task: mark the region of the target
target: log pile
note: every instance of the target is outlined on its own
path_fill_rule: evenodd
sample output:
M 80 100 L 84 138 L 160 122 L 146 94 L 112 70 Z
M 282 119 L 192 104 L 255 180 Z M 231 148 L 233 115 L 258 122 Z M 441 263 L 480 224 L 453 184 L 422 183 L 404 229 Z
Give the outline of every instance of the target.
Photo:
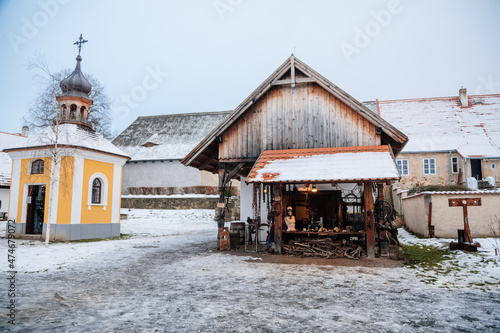
M 360 259 L 364 251 L 362 247 L 356 244 L 351 243 L 344 240 L 334 240 L 330 238 L 320 238 L 316 239 L 304 238 L 302 239 L 297 239 L 291 240 L 288 244 L 284 244 L 283 247 L 284 253 L 288 255 L 302 257 L 318 257 L 330 259 L 335 258 L 339 258 Z

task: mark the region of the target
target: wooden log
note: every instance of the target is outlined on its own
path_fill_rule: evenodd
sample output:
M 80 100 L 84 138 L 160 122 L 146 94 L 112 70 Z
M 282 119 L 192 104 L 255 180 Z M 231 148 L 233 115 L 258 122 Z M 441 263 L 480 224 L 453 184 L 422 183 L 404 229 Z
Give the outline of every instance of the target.
M 281 254 L 282 250 L 282 246 L 283 224 L 283 184 L 279 182 L 278 189 L 275 189 L 275 195 L 276 201 L 280 202 L 279 203 L 279 207 L 281 208 L 281 212 L 275 218 L 275 250 L 277 254 Z

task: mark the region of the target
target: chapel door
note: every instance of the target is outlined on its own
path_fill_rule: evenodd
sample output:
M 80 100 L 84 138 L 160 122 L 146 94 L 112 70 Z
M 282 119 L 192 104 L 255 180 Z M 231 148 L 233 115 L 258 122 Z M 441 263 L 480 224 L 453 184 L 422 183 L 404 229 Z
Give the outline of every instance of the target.
M 26 230 L 26 234 L 42 234 L 44 219 L 45 193 L 45 185 L 28 185 L 27 209 Z

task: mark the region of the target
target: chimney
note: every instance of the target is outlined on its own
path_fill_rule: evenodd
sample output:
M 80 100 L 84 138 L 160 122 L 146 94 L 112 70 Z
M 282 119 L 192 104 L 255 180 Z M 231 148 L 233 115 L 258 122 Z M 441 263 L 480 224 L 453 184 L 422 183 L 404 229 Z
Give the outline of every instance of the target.
M 27 126 L 23 126 L 22 129 L 22 136 L 27 137 L 28 137 L 29 133 L 29 127 Z
M 467 89 L 462 87 L 459 91 L 459 100 L 462 107 L 467 107 L 468 105 Z

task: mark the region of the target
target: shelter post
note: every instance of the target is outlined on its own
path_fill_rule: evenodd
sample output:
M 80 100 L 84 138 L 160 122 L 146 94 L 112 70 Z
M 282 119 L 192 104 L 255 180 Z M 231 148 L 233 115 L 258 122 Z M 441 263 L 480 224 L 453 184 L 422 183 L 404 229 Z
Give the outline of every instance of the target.
M 384 184 L 382 183 L 377 183 L 377 195 L 378 195 L 377 199 L 380 201 L 384 200 L 384 193 L 383 195 Z
M 367 257 L 371 258 L 375 257 L 375 235 L 374 216 L 373 211 L 374 207 L 373 198 L 373 190 L 371 181 L 364 181 L 364 215 L 366 235 L 366 249 Z
M 275 193 L 273 207 L 276 211 L 277 215 L 275 218 L 274 234 L 275 250 L 277 254 L 282 254 L 282 246 L 283 224 L 283 183 L 278 183 L 277 189 L 275 186 Z
M 222 234 L 224 226 L 224 222 L 225 190 L 226 179 L 225 164 L 219 162 L 219 201 L 217 206 L 218 210 L 218 221 L 217 219 L 218 227 L 218 247 L 220 250 L 220 245 L 222 238 Z

